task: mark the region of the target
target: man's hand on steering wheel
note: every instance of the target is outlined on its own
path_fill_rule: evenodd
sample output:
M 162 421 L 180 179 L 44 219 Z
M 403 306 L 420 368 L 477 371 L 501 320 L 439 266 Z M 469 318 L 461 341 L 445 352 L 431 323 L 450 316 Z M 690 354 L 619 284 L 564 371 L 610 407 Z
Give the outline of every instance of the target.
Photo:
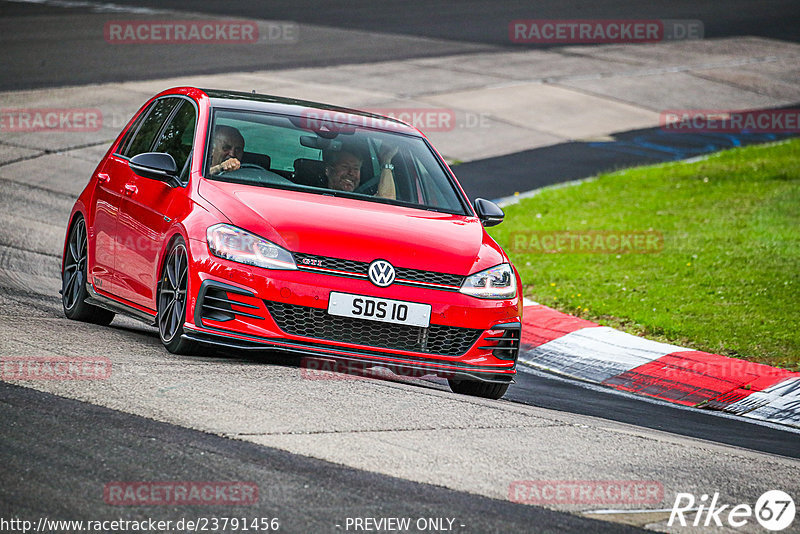
M 231 157 L 214 166 L 210 167 L 210 174 L 218 174 L 222 172 L 226 172 L 238 170 L 241 166 L 241 162 L 236 158 Z

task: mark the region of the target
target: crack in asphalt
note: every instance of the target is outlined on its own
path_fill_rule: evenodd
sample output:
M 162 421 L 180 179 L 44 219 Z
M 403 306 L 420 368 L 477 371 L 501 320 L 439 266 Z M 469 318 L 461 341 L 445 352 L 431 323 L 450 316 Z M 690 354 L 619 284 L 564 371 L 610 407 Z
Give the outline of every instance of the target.
M 16 159 L 0 163 L 0 167 L 6 166 L 23 161 L 27 161 L 39 158 L 43 156 L 50 155 L 65 154 L 72 151 L 108 144 L 112 142 L 107 140 L 71 146 L 60 149 L 42 149 L 20 144 L 10 143 L 7 141 L 0 140 L 0 145 L 4 145 L 8 147 L 39 151 L 39 153 L 28 156 L 21 157 Z
M 38 158 L 47 154 L 48 153 L 39 149 L 34 149 L 27 147 L 16 146 L 13 148 L 23 148 L 27 150 L 40 150 L 40 152 L 32 155 L 19 157 L 15 159 L 9 160 L 4 162 L 0 162 L 0 168 L 8 165 Z M 0 143 L 9 146 L 12 146 L 5 143 L 0 142 Z
M 732 81 L 716 78 L 705 73 L 693 72 L 688 73 L 694 77 L 703 80 L 728 86 L 738 90 L 748 91 L 755 94 L 768 97 L 774 97 L 769 91 L 759 90 L 755 90 L 742 84 L 738 84 Z M 792 85 L 787 83 L 787 86 Z M 800 58 L 796 59 L 800 60 Z
M 707 70 L 745 66 L 755 64 L 772 63 L 777 61 L 799 59 L 795 56 L 761 56 L 735 60 L 685 65 L 677 65 L 657 68 L 651 67 L 645 67 L 628 71 L 586 74 L 580 74 L 548 77 L 533 81 L 551 82 L 572 81 L 600 79 L 619 77 L 640 77 L 683 72 L 690 72 L 696 70 Z M 588 54 L 577 54 L 583 57 L 594 59 L 599 58 Z
M 6 182 L 32 190 L 36 190 L 62 197 L 70 199 L 75 199 L 78 195 L 48 188 L 40 185 L 27 183 L 11 178 L 0 176 L 0 181 Z
M 556 84 L 560 82 L 602 79 L 621 77 L 639 77 L 673 73 L 688 72 L 696 70 L 707 70 L 745 66 L 755 64 L 772 63 L 780 61 L 800 59 L 796 56 L 760 56 L 748 58 L 726 61 L 662 67 L 645 67 L 635 64 L 631 64 L 632 67 L 640 67 L 631 70 L 616 72 L 603 72 L 587 74 L 574 74 L 533 78 L 521 78 L 495 85 L 491 84 L 464 90 L 463 91 L 486 89 L 532 83 L 551 83 Z M 588 54 L 576 52 L 575 53 L 553 52 L 562 55 L 596 60 L 609 61 L 608 59 Z M 448 67 L 447 70 L 472 74 L 480 74 L 481 71 L 463 67 Z M 415 97 L 420 97 L 441 94 L 438 92 L 428 92 L 424 93 L 415 93 Z M 616 62 L 628 62 L 623 58 L 612 58 Z
M 61 260 L 61 253 L 54 253 L 38 251 L 30 249 L 23 248 L 9 243 L 0 242 L 0 248 L 23 252 L 33 254 L 41 255 L 58 259 Z M 0 265 L 2 265 L 1 261 Z

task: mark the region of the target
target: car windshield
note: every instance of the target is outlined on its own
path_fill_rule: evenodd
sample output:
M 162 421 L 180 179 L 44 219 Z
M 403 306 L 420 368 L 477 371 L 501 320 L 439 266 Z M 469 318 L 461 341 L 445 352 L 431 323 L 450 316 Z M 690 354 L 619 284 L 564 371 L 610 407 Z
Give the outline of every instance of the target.
M 388 124 L 386 119 L 347 115 L 360 121 L 358 124 L 316 120 L 310 115 L 297 117 L 255 112 L 218 109 L 213 113 L 204 171 L 205 178 L 270 188 L 293 189 L 307 192 L 348 197 L 367 201 L 389 203 L 463 215 L 467 214 L 462 196 L 432 150 L 422 138 L 372 128 L 378 121 Z

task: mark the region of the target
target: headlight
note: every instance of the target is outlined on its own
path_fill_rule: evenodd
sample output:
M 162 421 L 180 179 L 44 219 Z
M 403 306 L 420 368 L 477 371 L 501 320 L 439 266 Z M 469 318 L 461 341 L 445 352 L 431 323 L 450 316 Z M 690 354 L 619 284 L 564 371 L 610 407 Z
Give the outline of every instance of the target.
M 474 274 L 466 278 L 459 292 L 479 298 L 492 299 L 504 299 L 513 298 L 516 294 L 516 278 L 510 264 L 505 263 Z
M 218 224 L 207 228 L 207 241 L 210 252 L 215 256 L 244 264 L 271 269 L 293 270 L 297 268 L 293 257 L 289 251 L 265 239 L 228 224 Z

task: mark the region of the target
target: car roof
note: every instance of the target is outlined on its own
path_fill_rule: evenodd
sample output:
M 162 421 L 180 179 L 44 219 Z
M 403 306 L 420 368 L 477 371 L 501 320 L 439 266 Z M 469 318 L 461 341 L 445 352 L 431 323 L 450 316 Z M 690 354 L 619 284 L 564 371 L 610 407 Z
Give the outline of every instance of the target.
M 417 129 L 401 121 L 390 117 L 358 110 L 316 102 L 282 97 L 270 95 L 213 89 L 201 89 L 209 98 L 211 107 L 249 111 L 265 112 L 304 117 L 315 120 L 336 122 L 385 130 L 421 137 L 423 136 Z

